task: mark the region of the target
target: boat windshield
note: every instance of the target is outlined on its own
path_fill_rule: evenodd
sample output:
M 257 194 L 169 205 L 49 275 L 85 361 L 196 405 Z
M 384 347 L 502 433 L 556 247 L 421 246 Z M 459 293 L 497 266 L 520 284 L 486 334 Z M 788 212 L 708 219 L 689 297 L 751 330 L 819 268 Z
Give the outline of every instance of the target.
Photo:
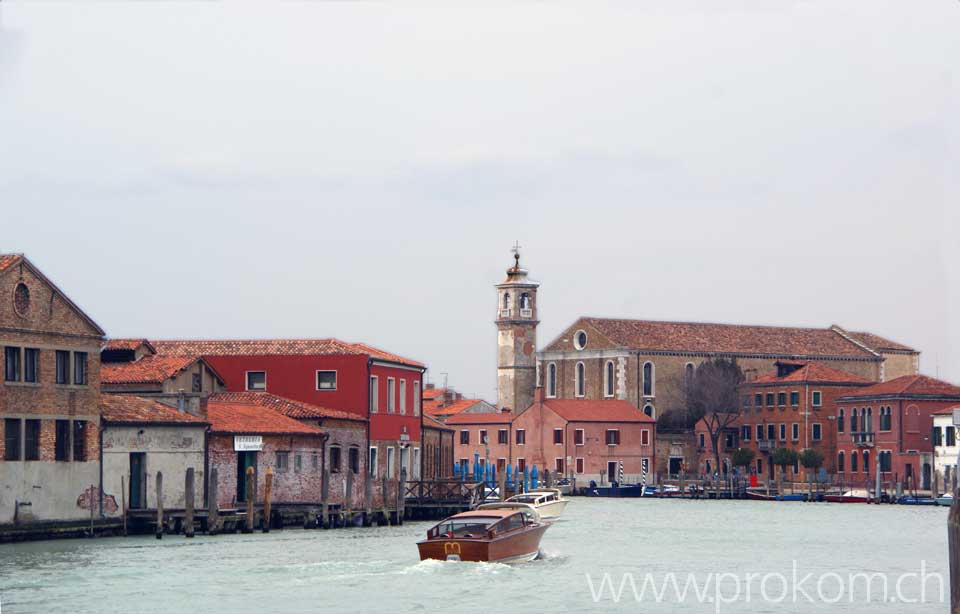
M 537 495 L 517 495 L 510 498 L 510 501 L 530 504 L 534 504 L 538 503 L 541 497 Z
M 481 537 L 486 535 L 488 529 L 500 519 L 498 518 L 479 517 L 475 518 L 456 519 L 445 521 L 434 528 L 434 537 L 449 537 L 462 538 Z

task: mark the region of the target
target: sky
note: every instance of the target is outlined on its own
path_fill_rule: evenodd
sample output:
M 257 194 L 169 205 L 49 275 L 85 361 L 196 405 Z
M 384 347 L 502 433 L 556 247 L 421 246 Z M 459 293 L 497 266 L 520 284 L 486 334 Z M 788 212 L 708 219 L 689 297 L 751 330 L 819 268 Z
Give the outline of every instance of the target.
M 416 3 L 412 2 L 178 2 L 32 3 L 4 0 L 0 10 L 0 252 L 24 252 L 113 337 L 190 338 L 334 337 L 373 344 L 428 363 L 428 379 L 492 401 L 496 399 L 495 283 L 503 279 L 516 240 L 531 276 L 540 282 L 541 348 L 580 315 L 844 328 L 871 331 L 922 350 L 921 371 L 960 383 L 960 2 L 821 1 Z

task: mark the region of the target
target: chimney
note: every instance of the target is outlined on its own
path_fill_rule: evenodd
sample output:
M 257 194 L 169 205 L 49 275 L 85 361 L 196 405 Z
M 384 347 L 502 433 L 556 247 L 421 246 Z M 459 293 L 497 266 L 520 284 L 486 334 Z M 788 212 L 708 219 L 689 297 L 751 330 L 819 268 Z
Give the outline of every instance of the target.
M 185 390 L 181 388 L 177 393 L 177 409 L 182 412 L 186 412 L 186 395 Z

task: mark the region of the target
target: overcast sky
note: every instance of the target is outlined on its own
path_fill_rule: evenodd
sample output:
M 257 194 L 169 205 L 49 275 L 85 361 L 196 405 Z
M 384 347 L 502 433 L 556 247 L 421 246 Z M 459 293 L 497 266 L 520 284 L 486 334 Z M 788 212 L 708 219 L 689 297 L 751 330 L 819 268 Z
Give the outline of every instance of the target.
M 541 348 L 579 315 L 813 326 L 839 325 L 871 331 L 922 350 L 921 370 L 960 382 L 960 72 L 960 1 L 703 2 L 450 4 L 320 2 L 278 3 L 0 3 L 0 251 L 23 251 L 113 336 L 186 337 L 333 337 L 370 343 L 428 362 L 432 378 L 495 401 L 495 292 L 517 239 L 532 277 L 541 282 Z

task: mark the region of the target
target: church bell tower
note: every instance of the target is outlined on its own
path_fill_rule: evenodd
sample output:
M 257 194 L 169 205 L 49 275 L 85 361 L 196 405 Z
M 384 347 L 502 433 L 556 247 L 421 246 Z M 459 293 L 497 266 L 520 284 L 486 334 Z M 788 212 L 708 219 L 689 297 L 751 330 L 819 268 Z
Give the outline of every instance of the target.
M 520 267 L 519 245 L 515 245 L 513 249 L 515 264 L 506 271 L 507 275 L 505 280 L 496 285 L 498 300 L 496 323 L 498 334 L 498 406 L 519 414 L 533 403 L 536 381 L 536 329 L 539 322 L 537 296 L 538 283 L 528 279 L 526 270 Z

